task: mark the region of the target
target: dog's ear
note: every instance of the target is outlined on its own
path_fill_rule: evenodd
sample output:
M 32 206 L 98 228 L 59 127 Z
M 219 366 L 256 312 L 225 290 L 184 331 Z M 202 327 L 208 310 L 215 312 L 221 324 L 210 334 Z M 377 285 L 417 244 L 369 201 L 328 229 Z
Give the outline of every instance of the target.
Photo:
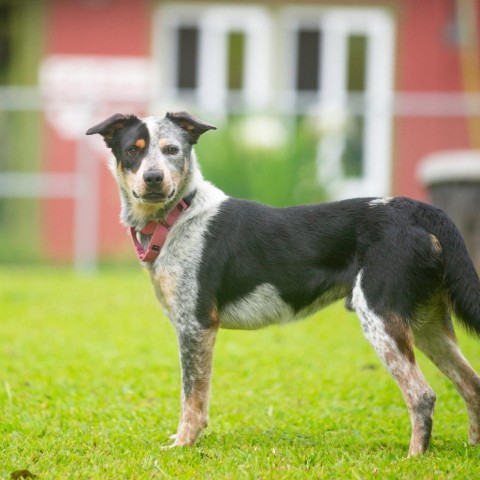
M 168 112 L 165 117 L 183 129 L 189 134 L 190 142 L 193 144 L 197 143 L 199 136 L 209 130 L 216 130 L 216 127 L 210 124 L 204 122 L 196 118 L 190 114 L 186 112 Z
M 111 148 L 113 139 L 116 133 L 118 132 L 126 126 L 140 120 L 135 115 L 131 115 L 115 114 L 102 122 L 90 128 L 86 133 L 86 135 L 98 134 L 102 135 L 108 147 Z

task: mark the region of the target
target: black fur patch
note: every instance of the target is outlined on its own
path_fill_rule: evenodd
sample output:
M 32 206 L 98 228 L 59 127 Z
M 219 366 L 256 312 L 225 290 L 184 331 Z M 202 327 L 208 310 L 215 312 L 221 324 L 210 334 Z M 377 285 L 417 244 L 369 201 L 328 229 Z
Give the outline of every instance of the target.
M 139 167 L 148 149 L 150 142 L 150 138 L 147 126 L 143 122 L 138 121 L 122 130 L 122 134 L 114 136 L 111 147 L 117 161 L 124 170 L 130 170 L 135 172 Z M 143 140 L 144 146 L 139 148 L 138 144 L 138 140 Z
M 141 161 L 148 149 L 150 142 L 150 138 L 147 126 L 139 118 L 134 115 L 126 115 L 116 114 L 103 122 L 91 128 L 87 131 L 87 135 L 96 134 L 102 135 L 107 145 L 112 151 L 117 161 L 123 170 L 130 170 L 135 171 L 139 168 Z

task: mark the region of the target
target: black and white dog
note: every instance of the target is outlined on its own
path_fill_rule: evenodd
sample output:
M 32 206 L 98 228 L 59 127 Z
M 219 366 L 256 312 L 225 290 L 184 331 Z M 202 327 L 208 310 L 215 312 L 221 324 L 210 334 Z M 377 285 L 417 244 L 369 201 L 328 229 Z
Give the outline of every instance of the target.
M 111 169 L 119 185 L 122 207 L 121 220 L 130 230 L 139 258 L 148 270 L 157 296 L 178 334 L 182 371 L 182 404 L 180 420 L 174 446 L 192 445 L 207 425 L 213 347 L 218 328 L 255 329 L 274 324 L 282 324 L 305 317 L 337 299 L 347 297 L 347 307 L 357 311 L 364 334 L 403 393 L 411 417 L 412 431 L 409 454 L 416 455 L 428 449 L 431 433 L 435 394 L 426 381 L 415 360 L 413 345 L 424 352 L 453 383 L 465 401 L 469 418 L 469 439 L 471 444 L 480 444 L 480 378 L 470 366 L 458 347 L 450 317 L 451 310 L 469 331 L 480 335 L 480 282 L 458 230 L 447 216 L 437 208 L 405 198 L 364 198 L 314 205 L 279 208 L 229 197 L 202 177 L 192 147 L 203 133 L 216 128 L 184 112 L 167 114 L 165 118 L 146 118 L 117 114 L 88 130 L 87 135 L 100 133 L 115 156 Z

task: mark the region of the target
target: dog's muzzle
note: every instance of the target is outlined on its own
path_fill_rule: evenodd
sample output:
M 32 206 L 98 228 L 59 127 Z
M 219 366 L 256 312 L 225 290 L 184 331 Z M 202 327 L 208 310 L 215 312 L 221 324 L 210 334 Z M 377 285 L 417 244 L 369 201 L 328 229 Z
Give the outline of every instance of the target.
M 146 203 L 163 203 L 172 199 L 175 194 L 175 187 L 170 191 L 165 192 L 164 176 L 164 172 L 160 170 L 149 170 L 143 173 L 144 191 L 141 195 L 134 190 L 131 191 L 134 197 Z

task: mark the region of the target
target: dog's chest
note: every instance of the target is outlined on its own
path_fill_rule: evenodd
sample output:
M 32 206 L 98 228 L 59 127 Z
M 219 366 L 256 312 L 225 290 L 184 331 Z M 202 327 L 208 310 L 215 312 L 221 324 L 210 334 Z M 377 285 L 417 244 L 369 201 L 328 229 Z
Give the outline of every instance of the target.
M 213 187 L 206 185 L 207 192 L 198 192 L 197 205 L 192 205 L 182 218 L 172 228 L 158 258 L 149 268 L 152 283 L 157 297 L 170 319 L 175 323 L 188 322 L 194 316 L 195 308 L 199 290 L 198 275 L 210 220 L 216 215 L 219 207 L 226 197 L 223 193 Z
M 202 247 L 202 227 L 189 224 L 188 228 L 183 227 L 180 231 L 172 231 L 173 236 L 168 238 L 157 260 L 150 268 L 151 279 L 156 295 L 162 306 L 171 319 L 177 319 L 185 308 L 192 303 L 196 295 L 198 288 L 196 276 L 201 259 Z

